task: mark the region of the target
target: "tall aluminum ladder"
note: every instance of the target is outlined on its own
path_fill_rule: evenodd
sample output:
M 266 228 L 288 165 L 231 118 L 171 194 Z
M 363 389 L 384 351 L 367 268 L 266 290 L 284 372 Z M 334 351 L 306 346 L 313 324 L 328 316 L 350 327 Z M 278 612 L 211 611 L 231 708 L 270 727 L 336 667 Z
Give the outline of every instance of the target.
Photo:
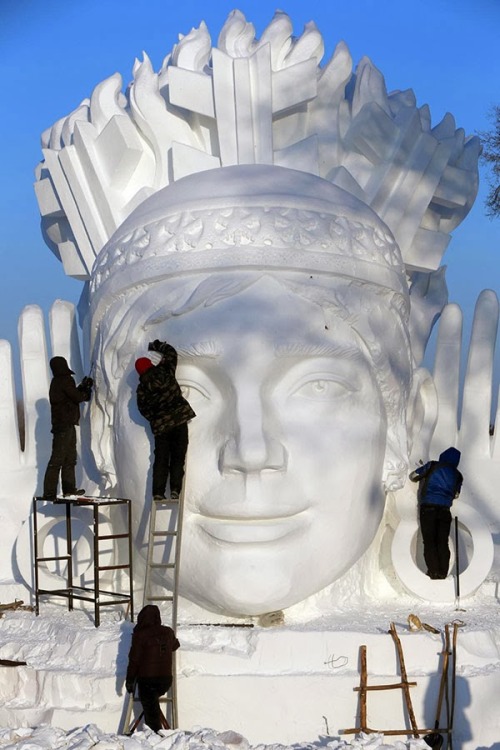
M 176 500 L 168 498 L 161 500 L 152 500 L 149 524 L 148 545 L 143 602 L 143 606 L 156 603 L 160 608 L 162 615 L 162 624 L 169 625 L 176 633 L 178 605 L 178 587 L 183 509 L 184 503 L 184 487 L 180 499 Z M 174 651 L 172 665 L 172 685 L 166 696 L 160 697 L 160 705 L 165 707 L 163 717 L 170 728 L 178 728 L 176 662 L 176 653 Z M 134 703 L 139 703 L 139 698 L 129 693 L 124 723 L 125 734 L 132 734 L 139 724 L 142 714 L 131 723 Z M 170 572 L 172 588 L 167 591 L 165 586 L 154 580 L 154 571 Z

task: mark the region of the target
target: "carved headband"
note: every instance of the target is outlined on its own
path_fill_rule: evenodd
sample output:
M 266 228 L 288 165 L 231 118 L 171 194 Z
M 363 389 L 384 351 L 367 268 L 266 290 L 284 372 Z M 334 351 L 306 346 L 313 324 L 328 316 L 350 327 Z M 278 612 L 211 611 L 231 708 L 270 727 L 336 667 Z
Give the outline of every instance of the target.
M 408 292 L 404 264 L 398 247 L 388 228 L 371 209 L 349 193 L 314 175 L 275 166 L 247 165 L 213 170 L 184 178 L 155 194 L 136 209 L 104 247 L 95 262 L 90 283 L 93 313 L 107 300 L 137 285 L 188 273 L 218 273 L 226 270 L 245 269 L 287 270 L 309 274 L 334 275 L 376 284 L 406 296 Z

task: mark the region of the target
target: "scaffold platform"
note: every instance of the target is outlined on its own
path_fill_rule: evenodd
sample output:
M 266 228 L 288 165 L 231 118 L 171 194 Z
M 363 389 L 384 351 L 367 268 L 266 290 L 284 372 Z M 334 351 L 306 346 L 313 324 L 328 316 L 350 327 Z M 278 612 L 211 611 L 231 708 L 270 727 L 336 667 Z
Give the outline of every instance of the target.
M 66 598 L 68 602 L 68 609 L 73 610 L 74 600 L 93 602 L 94 607 L 94 623 L 97 628 L 100 624 L 100 614 L 103 607 L 127 605 L 129 618 L 134 621 L 132 539 L 131 534 L 131 504 L 130 499 L 89 496 L 73 496 L 58 496 L 54 499 L 39 497 L 33 497 L 33 534 L 34 570 L 35 612 L 39 616 L 40 600 L 45 596 Z M 92 533 L 92 546 L 93 586 L 80 586 L 74 584 L 74 551 L 72 535 L 72 509 L 76 507 L 89 509 L 89 527 Z M 65 553 L 45 556 L 40 548 L 39 529 L 39 514 L 43 506 L 64 506 L 66 536 Z M 51 562 L 66 564 L 66 587 L 51 589 L 40 587 L 40 566 Z M 121 533 L 102 533 L 102 509 L 125 505 L 125 530 Z M 126 546 L 125 563 L 101 565 L 102 542 L 114 542 L 123 539 Z M 102 575 L 110 571 L 124 570 L 128 575 L 128 593 L 101 588 Z

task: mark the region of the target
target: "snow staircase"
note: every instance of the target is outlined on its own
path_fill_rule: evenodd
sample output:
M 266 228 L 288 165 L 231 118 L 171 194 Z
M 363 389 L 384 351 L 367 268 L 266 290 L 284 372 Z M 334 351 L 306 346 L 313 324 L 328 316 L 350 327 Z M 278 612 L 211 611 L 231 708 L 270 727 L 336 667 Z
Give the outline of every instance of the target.
M 178 604 L 178 575 L 180 559 L 182 520 L 184 500 L 184 488 L 179 500 L 169 498 L 153 500 L 149 523 L 148 546 L 143 601 L 143 605 L 156 604 L 160 607 L 163 624 L 169 625 L 176 633 Z M 172 685 L 166 696 L 160 697 L 160 704 L 164 706 L 164 728 L 178 728 L 176 662 L 176 652 L 172 654 L 173 678 Z M 131 724 L 134 703 L 140 703 L 139 698 L 129 693 L 124 724 L 126 734 L 132 734 L 142 719 L 143 713 Z M 160 584 L 155 580 L 155 570 L 169 576 L 171 588 L 167 590 L 164 583 Z

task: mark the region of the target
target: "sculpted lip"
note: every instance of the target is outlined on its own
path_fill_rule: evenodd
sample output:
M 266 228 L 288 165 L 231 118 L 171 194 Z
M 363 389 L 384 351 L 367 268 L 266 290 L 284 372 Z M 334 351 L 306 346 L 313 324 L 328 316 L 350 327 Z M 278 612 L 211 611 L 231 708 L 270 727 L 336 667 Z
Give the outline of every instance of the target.
M 216 540 L 229 543 L 259 543 L 274 542 L 291 534 L 304 527 L 305 519 L 302 513 L 287 517 L 256 519 L 244 519 L 210 518 L 206 516 L 199 516 L 198 524 L 205 533 Z

